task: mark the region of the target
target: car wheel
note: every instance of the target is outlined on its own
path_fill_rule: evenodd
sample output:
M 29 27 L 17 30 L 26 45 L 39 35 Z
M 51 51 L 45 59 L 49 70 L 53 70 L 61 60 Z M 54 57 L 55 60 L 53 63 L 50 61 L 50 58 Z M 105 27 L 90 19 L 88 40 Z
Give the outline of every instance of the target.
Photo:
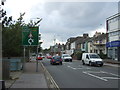
M 72 60 L 69 61 L 72 62 Z
M 92 62 L 89 62 L 89 66 L 92 66 Z
M 62 62 L 59 64 L 62 65 Z
M 82 64 L 85 65 L 84 61 L 82 59 Z
M 104 64 L 99 65 L 102 67 L 103 65 Z
M 51 64 L 52 65 L 53 65 L 52 61 Z

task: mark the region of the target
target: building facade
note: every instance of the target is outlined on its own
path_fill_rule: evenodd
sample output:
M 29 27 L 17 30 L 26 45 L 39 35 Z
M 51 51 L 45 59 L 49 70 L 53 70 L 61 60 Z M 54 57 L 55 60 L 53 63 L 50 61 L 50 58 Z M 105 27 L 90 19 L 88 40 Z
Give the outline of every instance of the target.
M 118 13 L 114 15 L 107 18 L 106 23 L 106 28 L 108 35 L 106 36 L 108 36 L 106 45 L 107 49 L 108 57 L 114 59 L 112 60 L 116 60 L 120 61 L 120 13 Z
M 107 37 L 105 33 L 97 32 L 96 32 L 94 36 L 90 39 L 87 41 L 86 42 L 86 47 L 87 45 L 86 52 L 92 53 L 103 54 L 107 54 L 106 50 L 107 52 L 106 47 L 106 37 Z

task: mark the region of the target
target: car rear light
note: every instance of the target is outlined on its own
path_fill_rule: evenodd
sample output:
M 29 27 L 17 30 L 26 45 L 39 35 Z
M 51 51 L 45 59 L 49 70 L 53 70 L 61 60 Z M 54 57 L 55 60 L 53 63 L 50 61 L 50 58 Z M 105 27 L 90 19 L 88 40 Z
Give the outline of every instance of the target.
M 62 59 L 59 60 L 62 61 Z
M 52 59 L 52 63 L 53 62 L 56 60 Z

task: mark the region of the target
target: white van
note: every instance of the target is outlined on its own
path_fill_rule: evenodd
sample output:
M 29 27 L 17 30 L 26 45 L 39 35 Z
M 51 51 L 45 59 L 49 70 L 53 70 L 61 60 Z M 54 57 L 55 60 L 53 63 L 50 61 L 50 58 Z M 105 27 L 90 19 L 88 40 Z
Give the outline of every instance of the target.
M 94 53 L 83 53 L 82 56 L 82 61 L 83 65 L 86 64 L 90 65 L 90 66 L 95 65 L 99 66 L 97 65 L 102 66 L 103 66 L 103 61 L 99 56 L 98 54 Z
M 62 54 L 61 58 L 63 59 L 61 60 L 68 61 L 72 62 L 72 57 L 68 54 Z

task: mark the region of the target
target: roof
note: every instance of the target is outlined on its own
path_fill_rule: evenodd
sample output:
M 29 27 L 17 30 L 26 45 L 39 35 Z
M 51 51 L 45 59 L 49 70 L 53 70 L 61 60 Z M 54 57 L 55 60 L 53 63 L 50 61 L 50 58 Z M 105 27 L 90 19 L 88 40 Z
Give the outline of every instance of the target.
M 87 38 L 80 38 L 77 40 L 76 41 L 77 44 L 84 43 L 92 38 L 89 37 Z
M 96 37 L 93 37 L 92 40 L 101 40 L 106 39 L 107 35 L 106 37 L 106 33 L 105 35 L 104 33 Z

